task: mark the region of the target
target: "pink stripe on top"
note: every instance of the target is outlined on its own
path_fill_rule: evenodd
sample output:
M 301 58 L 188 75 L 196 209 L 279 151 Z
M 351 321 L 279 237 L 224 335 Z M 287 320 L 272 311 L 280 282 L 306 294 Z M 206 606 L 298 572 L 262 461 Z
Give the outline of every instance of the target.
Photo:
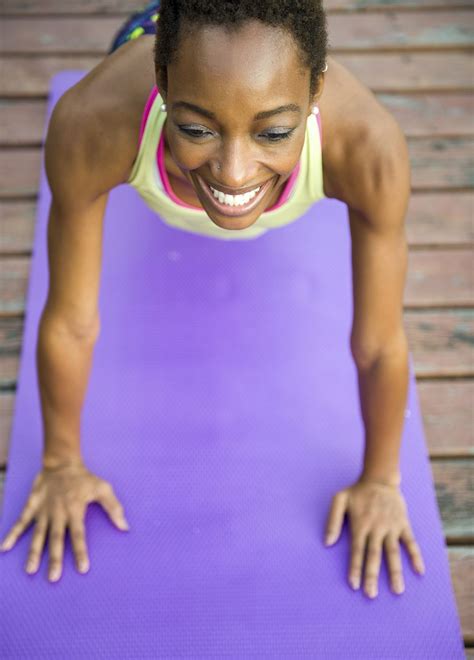
M 177 204 L 186 208 L 202 210 L 201 207 L 197 207 L 186 203 L 177 197 L 170 185 L 166 169 L 164 163 L 164 132 L 162 129 L 157 151 L 157 164 L 164 189 L 168 196 Z M 286 183 L 276 203 L 265 211 L 271 211 L 276 209 L 286 202 L 292 191 L 300 169 L 300 162 L 298 162 Z M 153 103 L 158 93 L 158 87 L 154 85 L 145 106 L 141 121 L 139 139 L 139 147 L 140 147 L 149 113 Z M 322 141 L 322 132 L 320 115 L 319 112 L 316 116 L 319 128 L 320 135 Z

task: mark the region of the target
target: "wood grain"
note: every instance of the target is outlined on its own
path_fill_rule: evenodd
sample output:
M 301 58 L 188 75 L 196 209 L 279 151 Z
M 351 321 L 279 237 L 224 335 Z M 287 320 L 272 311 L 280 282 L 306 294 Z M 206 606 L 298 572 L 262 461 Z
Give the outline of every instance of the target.
M 411 52 L 435 49 L 439 51 L 466 48 L 472 45 L 473 31 L 468 10 L 453 9 L 448 11 L 419 10 L 410 12 L 381 12 L 371 15 L 369 21 L 366 14 L 328 14 L 328 29 L 331 36 L 331 51 L 338 52 L 411 50 Z M 23 18 L 4 17 L 0 53 L 7 54 L 56 54 L 61 53 L 106 54 L 117 33 L 124 25 L 124 17 L 85 16 L 76 18 L 73 22 L 68 18 L 57 17 L 37 18 L 33 21 Z
M 340 54 L 330 52 L 335 57 L 375 93 L 416 93 L 451 92 L 456 94 L 468 92 L 473 88 L 471 56 L 465 52 L 397 53 Z M 77 55 L 66 54 L 45 56 L 0 56 L 0 69 L 2 73 L 2 98 L 13 98 L 46 97 L 51 77 L 58 72 L 65 70 L 89 71 L 103 59 L 100 55 Z

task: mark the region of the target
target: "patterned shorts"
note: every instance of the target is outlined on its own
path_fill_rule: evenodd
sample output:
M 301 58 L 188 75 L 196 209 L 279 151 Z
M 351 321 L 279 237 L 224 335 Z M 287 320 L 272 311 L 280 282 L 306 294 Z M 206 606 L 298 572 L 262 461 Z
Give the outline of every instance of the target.
M 156 23 L 159 19 L 160 0 L 152 0 L 143 8 L 129 17 L 117 33 L 107 54 L 112 53 L 122 45 L 132 39 L 134 39 L 144 34 L 156 34 Z

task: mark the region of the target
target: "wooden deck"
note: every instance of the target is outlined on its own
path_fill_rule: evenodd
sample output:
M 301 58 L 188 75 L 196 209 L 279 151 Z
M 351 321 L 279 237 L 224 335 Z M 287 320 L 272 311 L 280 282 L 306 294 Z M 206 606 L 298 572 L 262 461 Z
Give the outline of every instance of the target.
M 473 508 L 474 298 L 473 255 L 474 147 L 473 46 L 474 8 L 470 0 L 327 0 L 331 54 L 355 73 L 396 117 L 408 138 L 412 169 L 412 193 L 407 219 L 410 252 L 408 281 L 405 292 L 405 322 L 415 366 L 425 430 L 468 658 L 474 658 L 474 541 Z M 0 94 L 0 380 L 0 489 L 5 475 L 23 329 L 25 302 L 31 257 L 47 93 L 50 76 L 63 69 L 90 69 L 103 58 L 112 38 L 124 19 L 141 5 L 140 0 L 2 0 L 0 55 L 2 75 Z

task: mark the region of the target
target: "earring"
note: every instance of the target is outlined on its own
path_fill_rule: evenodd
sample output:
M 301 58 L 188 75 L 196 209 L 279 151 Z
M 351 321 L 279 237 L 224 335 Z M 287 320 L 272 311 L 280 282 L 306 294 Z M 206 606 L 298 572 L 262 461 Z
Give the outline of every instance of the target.
M 325 72 L 328 70 L 328 65 L 326 62 L 325 66 L 322 71 Z
M 164 112 L 168 111 L 167 110 L 167 108 L 166 103 L 162 103 L 160 107 L 160 109 Z
M 312 113 L 315 115 L 319 114 L 319 109 L 315 104 L 312 109 Z

